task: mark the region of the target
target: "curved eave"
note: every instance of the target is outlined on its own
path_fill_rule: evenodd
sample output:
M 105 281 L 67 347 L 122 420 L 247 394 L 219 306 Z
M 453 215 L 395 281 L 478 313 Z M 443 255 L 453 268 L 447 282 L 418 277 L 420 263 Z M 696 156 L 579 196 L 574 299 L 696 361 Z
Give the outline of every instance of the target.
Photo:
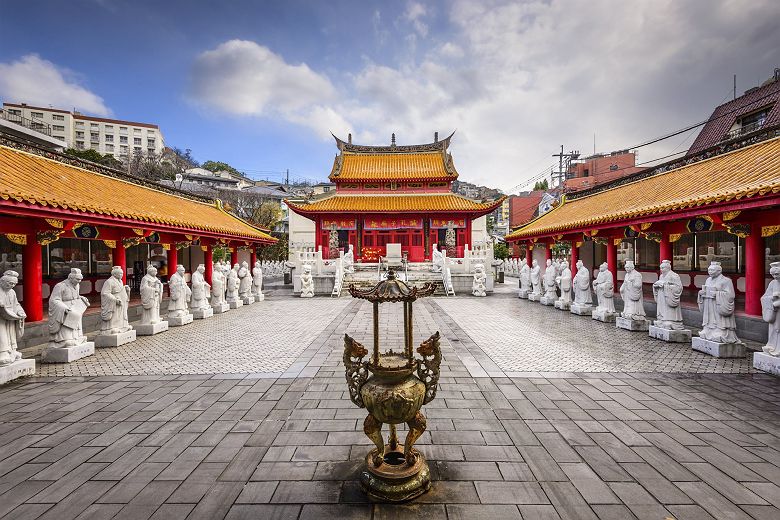
M 353 179 L 344 178 L 340 176 L 331 174 L 329 178 L 330 181 L 337 184 L 369 184 L 387 182 L 450 182 L 458 179 L 458 175 L 456 172 L 455 174 L 437 177 L 424 176 L 411 178 L 409 177 L 392 177 L 390 176 L 374 179 L 357 178 Z
M 297 204 L 287 200 L 284 201 L 291 210 L 300 215 L 309 218 L 315 217 L 318 215 L 323 215 L 340 213 L 359 214 L 393 213 L 404 213 L 419 214 L 423 212 L 427 214 L 465 214 L 472 215 L 474 219 L 487 214 L 497 209 L 503 203 L 507 196 L 503 196 L 498 199 L 490 203 L 477 203 L 472 201 L 476 206 L 472 208 L 454 209 L 420 210 L 421 209 L 395 210 L 367 209 L 307 209 L 307 206 L 312 206 L 312 204 Z M 321 199 L 319 202 L 331 199 Z M 370 197 L 373 195 L 364 195 Z

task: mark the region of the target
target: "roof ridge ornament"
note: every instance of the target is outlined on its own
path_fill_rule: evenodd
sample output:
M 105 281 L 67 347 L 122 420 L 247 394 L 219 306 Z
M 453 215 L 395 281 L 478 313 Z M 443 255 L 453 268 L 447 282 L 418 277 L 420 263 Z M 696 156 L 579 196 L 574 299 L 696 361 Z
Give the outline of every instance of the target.
M 453 131 L 450 135 L 443 139 L 429 143 L 410 145 L 398 145 L 393 140 L 389 146 L 358 145 L 348 141 L 343 140 L 331 133 L 340 152 L 371 154 L 394 153 L 411 153 L 434 152 L 440 151 L 448 149 L 450 142 L 456 131 Z

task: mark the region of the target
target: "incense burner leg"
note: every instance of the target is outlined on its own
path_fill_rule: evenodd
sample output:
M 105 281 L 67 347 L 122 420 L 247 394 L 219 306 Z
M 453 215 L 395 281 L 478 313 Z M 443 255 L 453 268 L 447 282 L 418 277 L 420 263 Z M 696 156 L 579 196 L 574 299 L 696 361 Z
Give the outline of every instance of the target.
M 427 422 L 425 416 L 418 410 L 415 415 L 407 424 L 409 427 L 409 432 L 406 437 L 404 447 L 404 452 L 407 465 L 411 466 L 415 464 L 416 456 L 412 448 L 417 439 L 423 434 L 427 426 Z
M 374 466 L 380 466 L 383 462 L 385 446 L 383 437 L 381 431 L 382 423 L 371 414 L 369 414 L 364 421 L 364 432 L 375 445 L 377 448 L 377 453 L 374 459 Z

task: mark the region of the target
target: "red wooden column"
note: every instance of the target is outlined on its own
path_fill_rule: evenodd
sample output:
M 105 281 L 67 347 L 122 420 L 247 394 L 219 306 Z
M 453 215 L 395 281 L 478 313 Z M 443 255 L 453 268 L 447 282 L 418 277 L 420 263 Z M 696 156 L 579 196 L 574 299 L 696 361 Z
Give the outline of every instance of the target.
M 570 270 L 571 268 L 573 272 L 578 260 L 578 248 L 576 240 L 572 240 L 571 257 Z
M 315 221 L 315 251 L 319 250 L 319 248 L 322 244 L 321 243 L 321 221 L 318 217 Z
M 545 251 L 545 261 L 548 260 L 552 260 L 552 251 L 551 244 L 549 243 L 544 243 Z
M 660 248 L 660 261 L 667 260 L 671 262 L 673 258 L 672 251 L 672 244 L 669 240 L 669 234 L 663 231 L 661 235 Z
M 231 267 L 238 263 L 238 248 L 234 247 L 231 252 Z
M 127 283 L 126 250 L 124 246 L 120 237 L 116 242 L 116 247 L 112 249 L 112 255 L 113 265 L 121 267 L 123 272 L 122 281 L 123 285 Z
M 529 268 L 532 267 L 533 257 L 533 243 L 529 241 L 526 245 L 526 263 Z
M 764 241 L 761 235 L 761 226 L 753 224 L 750 235 L 745 240 L 745 313 L 752 315 L 761 315 L 762 311 L 760 299 L 765 289 L 765 260 Z
M 607 244 L 607 260 L 608 268 L 612 274 L 613 280 L 613 287 L 616 292 L 618 290 L 617 279 L 618 264 L 617 259 L 617 247 L 614 241 L 615 239 L 609 236 Z
M 212 282 L 213 266 L 213 250 L 212 245 L 207 245 L 204 254 L 204 266 L 205 270 L 204 277 L 207 282 L 210 286 Z
M 23 258 L 22 271 L 23 283 L 22 287 L 23 291 L 23 298 L 22 305 L 27 315 L 27 321 L 39 321 L 43 319 L 42 275 L 42 247 L 38 242 L 34 233 L 27 236 L 27 241 L 23 249 Z
M 167 252 L 167 268 L 168 275 L 169 279 L 171 275 L 176 272 L 178 263 L 178 251 L 176 247 L 175 243 L 170 244 L 170 248 Z
M 250 271 L 254 266 L 254 265 L 257 260 L 257 255 L 256 248 L 253 247 L 250 251 L 250 260 L 249 265 Z

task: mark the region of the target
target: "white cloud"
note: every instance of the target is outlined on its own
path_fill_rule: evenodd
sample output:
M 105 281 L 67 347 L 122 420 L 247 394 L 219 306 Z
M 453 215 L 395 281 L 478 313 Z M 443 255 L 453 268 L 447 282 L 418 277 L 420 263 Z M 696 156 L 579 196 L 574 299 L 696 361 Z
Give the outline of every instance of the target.
M 416 2 L 410 2 L 407 6 L 407 8 L 404 14 L 405 19 L 411 23 L 413 28 L 421 37 L 425 38 L 428 34 L 429 29 L 427 24 L 422 19 L 428 14 L 426 8 L 423 4 Z
M 50 106 L 66 109 L 74 108 L 79 111 L 100 116 L 109 116 L 113 113 L 105 104 L 103 99 L 80 84 L 79 80 L 73 72 L 56 66 L 55 64 L 34 54 L 22 56 L 19 60 L 0 64 L 0 95 L 7 102 L 19 103 L 23 102 L 33 105 Z

